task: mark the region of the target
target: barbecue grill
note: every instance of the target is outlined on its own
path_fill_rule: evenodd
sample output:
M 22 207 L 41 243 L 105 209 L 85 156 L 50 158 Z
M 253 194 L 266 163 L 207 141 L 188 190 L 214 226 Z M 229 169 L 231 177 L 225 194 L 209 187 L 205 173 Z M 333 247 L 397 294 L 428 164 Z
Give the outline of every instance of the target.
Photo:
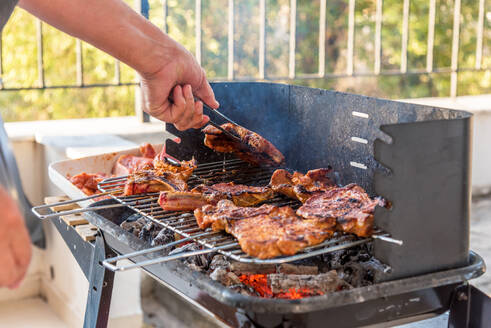
M 264 83 L 216 83 L 213 87 L 222 112 L 244 126 L 258 132 L 272 142 L 285 155 L 287 168 L 302 171 L 330 165 L 333 169 L 333 180 L 342 185 L 357 182 L 373 196 L 380 195 L 392 203 L 391 209 L 377 208 L 375 215 L 376 231 L 373 238 L 359 239 L 347 236 L 331 239 L 294 256 L 263 260 L 252 258 L 241 251 L 234 239 L 224 234 L 198 230 L 191 213 L 163 212 L 156 202 L 158 195 L 152 194 L 121 197 L 117 195 L 126 177 L 106 179 L 98 187 L 113 198 L 91 205 L 91 211 L 84 214 L 90 222 L 100 228 L 101 234 L 94 245 L 91 261 L 79 260 L 93 288 L 89 292 L 86 325 L 104 324 L 107 317 L 113 271 L 141 266 L 155 277 L 208 308 L 228 324 L 238 327 L 246 322 L 259 326 L 272 327 L 283 325 L 306 327 L 331 322 L 336 326 L 360 326 L 388 322 L 407 322 L 451 310 L 450 321 L 457 328 L 464 322 L 484 326 L 484 318 L 490 314 L 489 300 L 467 284 L 467 280 L 483 274 L 485 268 L 482 258 L 469 251 L 470 160 L 471 113 L 397 102 L 304 87 Z M 377 272 L 375 285 L 297 300 L 265 299 L 237 294 L 203 274 L 192 270 L 176 259 L 211 252 L 219 252 L 235 260 L 260 264 L 290 262 L 368 242 L 373 243 L 374 256 L 385 264 L 387 269 Z M 200 163 L 189 183 L 233 181 L 240 184 L 266 184 L 272 172 L 271 168 L 254 168 L 242 162 L 212 151 L 203 145 L 203 134 L 199 131 L 180 132 L 168 123 L 167 130 L 179 137 L 180 143 L 166 140 L 167 153 L 181 160 L 195 159 Z M 173 244 L 150 248 L 148 244 L 123 230 L 118 224 L 136 212 L 156 223 L 179 234 L 184 238 Z M 181 248 L 168 253 L 165 248 L 193 240 L 203 248 L 191 252 Z M 58 218 L 53 221 L 69 244 L 74 242 Z M 299 206 L 295 202 L 279 196 L 270 202 L 280 205 Z M 136 263 L 122 267 L 115 264 L 116 260 L 129 258 Z M 81 258 L 81 251 L 71 249 L 76 258 Z M 211 115 L 213 120 L 220 121 L 220 117 Z M 471 311 L 460 311 L 467 306 Z

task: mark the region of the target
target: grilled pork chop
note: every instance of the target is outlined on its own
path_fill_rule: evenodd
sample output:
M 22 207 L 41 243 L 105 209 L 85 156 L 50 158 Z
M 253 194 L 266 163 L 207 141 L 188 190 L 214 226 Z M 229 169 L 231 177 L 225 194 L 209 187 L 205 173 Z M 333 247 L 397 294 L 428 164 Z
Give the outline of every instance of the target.
M 124 192 L 125 196 L 133 195 L 137 194 L 164 191 L 187 191 L 187 182 L 197 164 L 195 160 L 178 162 L 176 165 L 165 160 L 154 160 L 154 169 L 137 171 L 130 175 L 125 183 Z
M 297 199 L 304 202 L 318 192 L 326 191 L 335 186 L 335 185 L 326 175 L 332 170 L 329 168 L 320 168 L 318 169 L 308 171 L 305 175 L 298 172 L 290 173 L 283 169 L 279 169 L 274 172 L 271 178 L 269 185 L 274 191 L 285 195 L 290 198 Z
M 293 255 L 306 247 L 318 244 L 333 235 L 334 224 L 328 220 L 309 220 L 298 217 L 292 208 L 287 206 L 281 207 L 265 204 L 257 208 L 247 207 L 238 207 L 228 200 L 220 200 L 216 206 L 207 205 L 193 211 L 200 228 L 204 229 L 211 226 L 214 231 L 224 230 L 236 237 L 243 251 L 249 255 L 262 259 L 272 258 L 282 255 Z
M 371 235 L 373 231 L 374 211 L 376 206 L 385 206 L 385 202 L 382 198 L 371 199 L 363 188 L 355 184 L 350 184 L 344 187 L 332 188 L 325 192 L 316 194 L 307 200 L 297 211 L 297 215 L 307 219 L 316 220 L 325 220 L 334 219 L 337 223 L 337 230 L 347 233 L 352 233 L 360 237 L 366 237 Z
M 208 203 L 215 204 L 220 200 L 225 199 L 232 200 L 235 205 L 240 206 L 254 206 L 266 200 L 271 199 L 274 195 L 273 191 L 268 187 L 259 187 L 243 185 L 239 184 L 237 185 L 232 182 L 220 183 L 209 186 L 204 185 L 200 185 L 194 188 L 192 191 L 201 193 Z
M 265 164 L 276 166 L 281 166 L 284 162 L 284 156 L 273 144 L 258 134 L 239 126 L 229 123 L 224 123 L 221 127 L 240 138 L 243 142 L 239 142 L 229 137 L 220 130 L 211 125 L 206 126 L 203 130 L 205 134 L 204 144 L 208 147 L 218 152 L 229 153 L 233 153 L 243 160 L 256 165 Z
M 159 204 L 164 210 L 175 211 L 186 211 L 193 210 L 207 204 L 216 205 L 220 200 L 225 199 L 232 200 L 235 205 L 240 206 L 254 206 L 266 200 L 271 199 L 274 195 L 273 191 L 267 187 L 258 187 L 242 185 L 237 185 L 232 182 L 220 183 L 209 186 L 204 185 L 200 185 L 188 192 L 175 192 L 167 191 L 161 192 L 159 199 Z

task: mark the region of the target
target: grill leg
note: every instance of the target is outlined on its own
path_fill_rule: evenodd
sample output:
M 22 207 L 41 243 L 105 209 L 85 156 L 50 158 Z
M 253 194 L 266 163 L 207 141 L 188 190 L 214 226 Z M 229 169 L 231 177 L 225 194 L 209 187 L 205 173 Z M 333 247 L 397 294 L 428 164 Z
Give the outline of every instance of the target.
M 114 278 L 114 272 L 105 269 L 101 264 L 106 257 L 112 257 L 116 255 L 107 246 L 102 236 L 98 235 L 96 238 L 94 250 L 92 254 L 90 271 L 89 276 L 89 288 L 84 323 L 84 328 L 94 328 L 92 327 L 102 328 L 107 326 Z
M 451 328 L 465 328 L 469 327 L 476 328 L 482 328 L 489 327 L 489 320 L 491 317 L 491 298 L 481 291 L 473 286 L 468 284 L 466 284 L 456 288 L 450 308 L 450 313 L 448 327 Z

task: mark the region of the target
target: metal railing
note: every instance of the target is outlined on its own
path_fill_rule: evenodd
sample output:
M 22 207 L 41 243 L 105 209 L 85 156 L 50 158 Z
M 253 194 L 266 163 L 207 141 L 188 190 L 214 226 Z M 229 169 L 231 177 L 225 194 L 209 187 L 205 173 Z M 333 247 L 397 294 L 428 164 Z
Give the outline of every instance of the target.
M 485 23 L 485 0 L 479 0 L 476 34 L 476 44 L 475 63 L 474 67 L 459 67 L 460 26 L 461 18 L 461 0 L 454 0 L 451 54 L 451 67 L 434 67 L 434 55 L 435 33 L 436 0 L 429 0 L 426 65 L 425 69 L 412 69 L 408 67 L 408 51 L 410 7 L 411 0 L 403 0 L 400 65 L 398 69 L 382 70 L 382 42 L 383 0 L 376 0 L 375 21 L 373 72 L 357 72 L 354 67 L 355 49 L 355 35 L 356 23 L 355 18 L 356 0 L 348 0 L 347 48 L 346 69 L 344 73 L 332 73 L 326 71 L 326 49 L 325 42 L 327 21 L 326 16 L 327 0 L 320 0 L 319 21 L 318 70 L 314 73 L 297 73 L 296 66 L 296 33 L 289 32 L 288 61 L 288 76 L 276 76 L 267 74 L 266 46 L 267 0 L 259 0 L 258 74 L 254 76 L 237 76 L 234 71 L 234 14 L 234 0 L 228 0 L 227 37 L 227 76 L 215 77 L 212 81 L 284 81 L 314 79 L 325 79 L 351 77 L 394 76 L 400 76 L 447 73 L 451 75 L 450 90 L 450 96 L 455 97 L 457 93 L 458 77 L 459 72 L 470 71 L 479 72 L 490 71 L 491 68 L 483 66 L 483 46 Z M 44 78 L 43 29 L 43 23 L 37 19 L 36 25 L 38 80 L 38 86 L 7 87 L 0 79 L 0 90 L 11 91 L 45 89 L 106 87 L 138 85 L 138 81 L 132 82 L 121 82 L 120 63 L 116 59 L 113 83 L 85 83 L 84 78 L 82 47 L 81 41 L 76 40 L 76 66 L 77 78 L 75 84 L 53 85 L 47 85 Z M 195 34 L 196 50 L 195 55 L 200 65 L 202 60 L 202 0 L 195 0 Z M 290 0 L 290 15 L 289 30 L 296 32 L 297 20 L 297 0 Z M 149 18 L 149 5 L 148 0 L 135 0 L 135 7 L 144 17 Z M 169 13 L 167 0 L 162 0 L 162 12 L 164 21 L 163 28 L 164 33 L 168 31 L 167 20 Z M 137 104 L 137 114 L 144 120 L 148 119 L 140 110 L 141 105 Z M 3 69 L 0 39 L 0 75 L 3 75 Z

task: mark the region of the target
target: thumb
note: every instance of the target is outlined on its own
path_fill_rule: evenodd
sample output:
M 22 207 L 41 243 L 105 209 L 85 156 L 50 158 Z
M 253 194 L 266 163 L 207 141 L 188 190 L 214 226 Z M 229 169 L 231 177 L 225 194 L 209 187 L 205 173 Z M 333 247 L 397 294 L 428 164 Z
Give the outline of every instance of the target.
M 192 93 L 210 107 L 214 109 L 217 109 L 220 105 L 216 99 L 213 91 L 210 85 L 206 79 L 205 77 L 200 87 Z

